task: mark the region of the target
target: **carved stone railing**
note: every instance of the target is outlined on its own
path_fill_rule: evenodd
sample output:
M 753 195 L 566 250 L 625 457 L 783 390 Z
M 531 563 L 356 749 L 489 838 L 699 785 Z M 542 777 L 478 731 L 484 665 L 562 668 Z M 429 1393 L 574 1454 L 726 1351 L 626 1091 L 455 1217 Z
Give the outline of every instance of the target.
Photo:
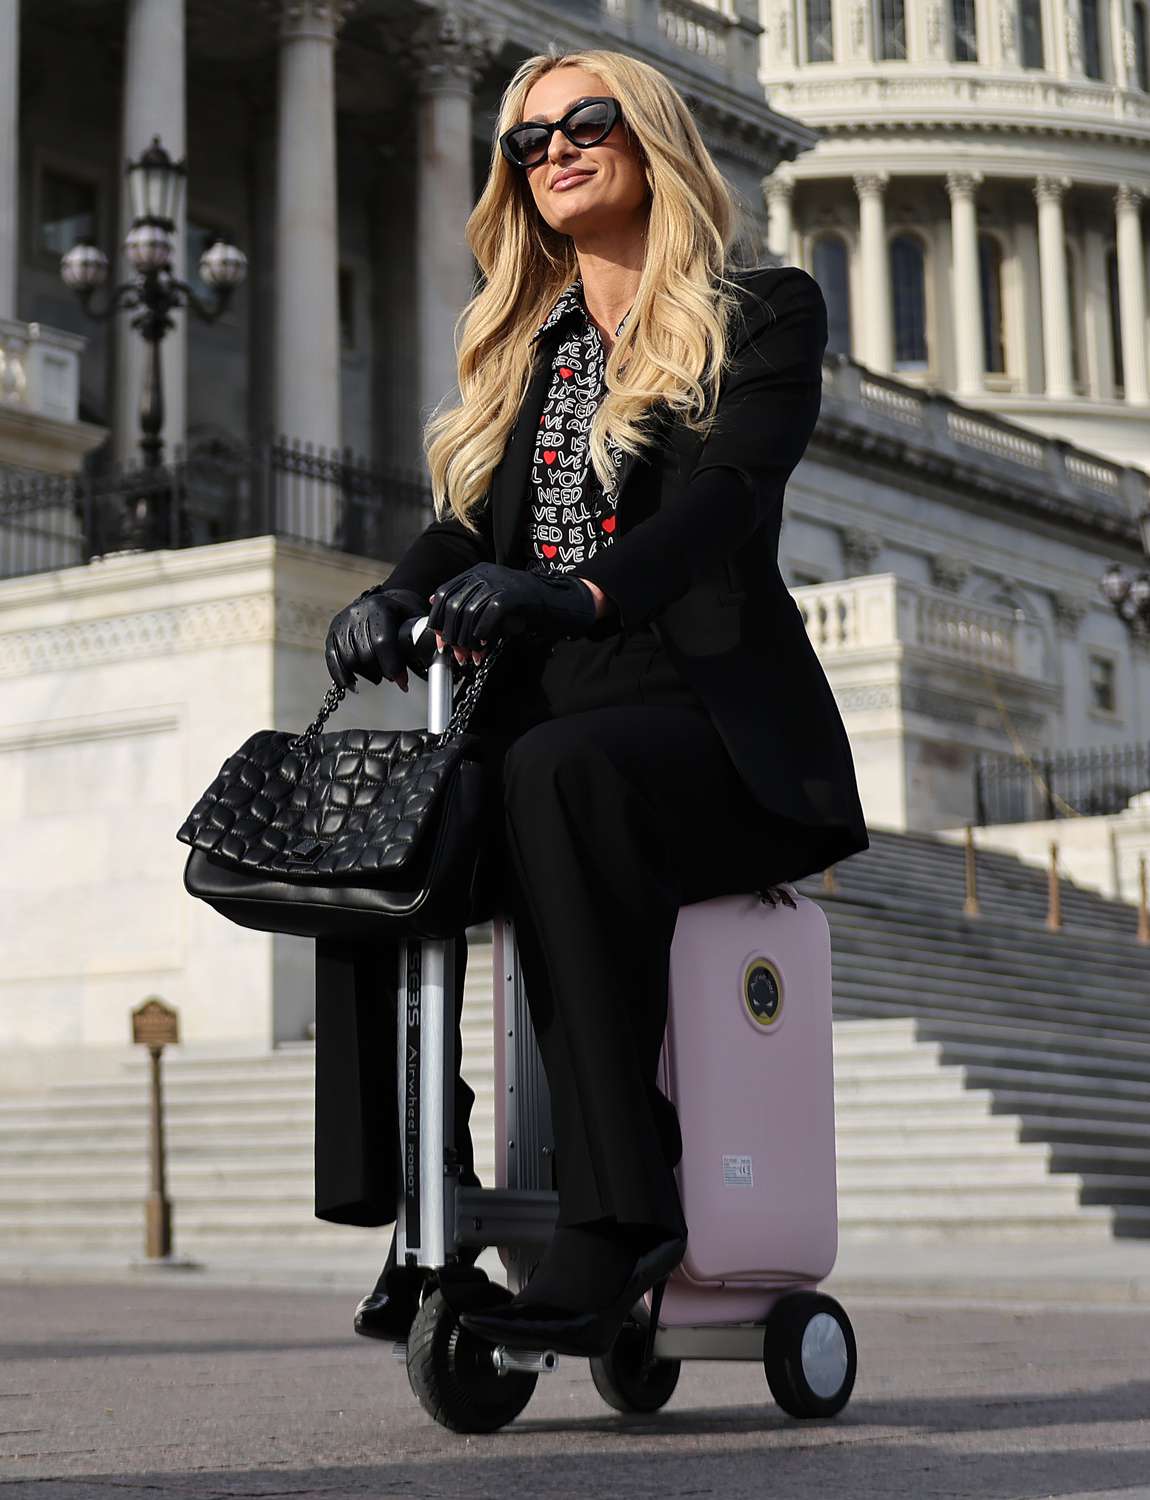
M 0 418 L 4 411 L 16 409 L 72 423 L 77 417 L 79 394 L 79 361 L 87 342 L 86 338 L 34 323 L 0 320 Z
M 978 603 L 886 573 L 803 586 L 790 590 L 806 624 L 808 635 L 820 658 L 837 660 L 866 653 L 886 653 L 898 648 L 915 648 L 954 662 L 1037 678 L 1041 666 L 1012 611 L 1007 607 Z
M 1150 97 L 1137 89 L 1121 89 L 1103 82 L 1063 80 L 1040 74 L 1030 77 L 984 70 L 974 73 L 938 72 L 927 68 L 917 71 L 903 63 L 892 65 L 867 65 L 854 72 L 844 67 L 826 75 L 769 66 L 763 76 L 774 108 L 817 125 L 874 114 L 919 116 L 927 108 L 932 118 L 963 117 L 1024 120 L 1031 129 L 1038 121 L 1058 121 L 1064 129 L 1076 121 L 1105 122 L 1111 130 L 1125 123 L 1143 138 L 1150 121 Z
M 1126 532 L 1136 541 L 1136 518 L 1150 507 L 1150 476 L 1143 469 L 1124 465 L 980 409 L 970 408 L 937 390 L 920 389 L 871 370 L 842 354 L 826 358 L 823 369 L 823 406 L 819 429 L 825 441 L 834 441 L 837 427 L 856 425 L 860 414 L 876 428 L 872 435 L 880 447 L 885 433 L 900 454 L 900 461 L 940 470 L 947 463 L 960 483 L 972 481 L 977 471 L 979 489 L 985 494 L 997 485 L 1012 506 L 1040 504 L 1047 512 L 1059 511 L 1114 533 Z M 845 429 L 837 438 L 849 446 L 858 444 Z
M 758 39 L 763 29 L 757 18 L 757 0 L 601 0 L 603 15 L 621 26 L 633 41 L 668 54 L 687 54 L 682 60 L 692 65 L 703 63 L 725 76 L 735 87 L 762 95 L 758 80 Z

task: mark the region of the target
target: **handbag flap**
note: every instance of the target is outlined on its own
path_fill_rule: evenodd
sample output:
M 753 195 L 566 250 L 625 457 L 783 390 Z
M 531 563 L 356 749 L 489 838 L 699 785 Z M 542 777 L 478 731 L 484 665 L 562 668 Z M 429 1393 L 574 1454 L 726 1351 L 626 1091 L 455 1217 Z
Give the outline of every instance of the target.
M 292 748 L 296 735 L 269 729 L 255 733 L 228 759 L 178 831 L 177 839 L 237 868 L 290 879 L 339 881 L 398 874 L 410 867 L 438 812 L 445 786 L 476 737 L 463 733 L 442 744 L 439 735 L 419 728 L 391 731 L 355 729 L 315 735 L 308 751 Z

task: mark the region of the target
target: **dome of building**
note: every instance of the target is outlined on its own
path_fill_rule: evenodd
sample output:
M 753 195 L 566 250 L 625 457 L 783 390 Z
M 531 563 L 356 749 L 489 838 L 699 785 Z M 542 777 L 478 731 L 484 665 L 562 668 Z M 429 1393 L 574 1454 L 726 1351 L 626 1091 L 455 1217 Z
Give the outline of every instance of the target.
M 830 310 L 830 350 L 849 354 L 871 369 L 938 389 L 1122 461 L 1150 468 L 1150 381 L 1148 375 L 1146 196 L 1150 189 L 1150 0 L 763 0 L 762 75 L 773 107 L 819 130 L 818 146 L 780 167 L 766 182 L 772 253 L 808 269 L 822 285 Z

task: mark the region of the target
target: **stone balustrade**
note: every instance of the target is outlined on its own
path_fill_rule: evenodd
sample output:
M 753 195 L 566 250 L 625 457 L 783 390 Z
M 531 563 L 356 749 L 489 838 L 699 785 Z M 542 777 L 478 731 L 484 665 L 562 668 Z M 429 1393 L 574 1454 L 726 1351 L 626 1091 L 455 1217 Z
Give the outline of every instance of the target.
M 1040 666 L 1022 635 L 1022 629 L 1009 608 L 961 599 L 948 592 L 912 582 L 888 572 L 799 587 L 790 591 L 802 614 L 810 638 L 820 658 L 840 659 L 864 653 L 884 653 L 907 647 L 920 648 L 955 662 L 1028 676 L 1040 674 Z
M 14 408 L 62 421 L 75 422 L 78 410 L 80 357 L 88 341 L 84 338 L 34 322 L 0 320 L 0 412 Z
M 830 439 L 838 421 L 852 411 L 879 419 L 875 426 L 905 446 L 904 455 L 911 462 L 928 462 L 938 470 L 948 465 L 965 484 L 980 470 L 1000 488 L 1008 475 L 1016 502 L 1083 517 L 1113 533 L 1124 534 L 1137 546 L 1137 517 L 1150 507 L 1150 474 L 983 411 L 965 407 L 938 390 L 916 390 L 872 370 L 842 354 L 826 359 L 823 371 L 824 406 L 819 429 Z

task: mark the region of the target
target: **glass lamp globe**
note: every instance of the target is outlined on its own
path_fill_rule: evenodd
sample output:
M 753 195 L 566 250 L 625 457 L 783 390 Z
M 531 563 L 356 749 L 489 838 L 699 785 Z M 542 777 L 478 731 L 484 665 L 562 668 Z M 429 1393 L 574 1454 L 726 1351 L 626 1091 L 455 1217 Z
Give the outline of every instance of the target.
M 1102 589 L 1107 599 L 1114 605 L 1120 605 L 1129 593 L 1131 588 L 1131 581 L 1125 570 L 1119 564 L 1113 564 L 1104 573 L 1101 583 Z
M 239 248 L 217 238 L 203 253 L 198 263 L 199 275 L 205 284 L 220 289 L 237 287 L 245 281 L 247 273 L 247 258 Z
M 1136 610 L 1141 615 L 1150 615 L 1150 573 L 1142 572 L 1135 579 L 1130 590 L 1130 599 Z
M 170 234 L 155 224 L 142 223 L 134 226 L 129 232 L 125 240 L 125 252 L 132 265 L 141 273 L 165 268 L 170 264 L 173 246 Z
M 177 219 L 183 193 L 186 165 L 183 161 L 173 161 L 164 147 L 159 136 L 154 136 L 150 145 L 137 160 L 129 162 L 127 170 L 133 215 L 136 219 L 147 218 L 174 223 Z
M 65 284 L 74 290 L 81 291 L 91 290 L 104 284 L 108 274 L 108 258 L 91 239 L 82 239 L 61 258 L 60 275 Z

